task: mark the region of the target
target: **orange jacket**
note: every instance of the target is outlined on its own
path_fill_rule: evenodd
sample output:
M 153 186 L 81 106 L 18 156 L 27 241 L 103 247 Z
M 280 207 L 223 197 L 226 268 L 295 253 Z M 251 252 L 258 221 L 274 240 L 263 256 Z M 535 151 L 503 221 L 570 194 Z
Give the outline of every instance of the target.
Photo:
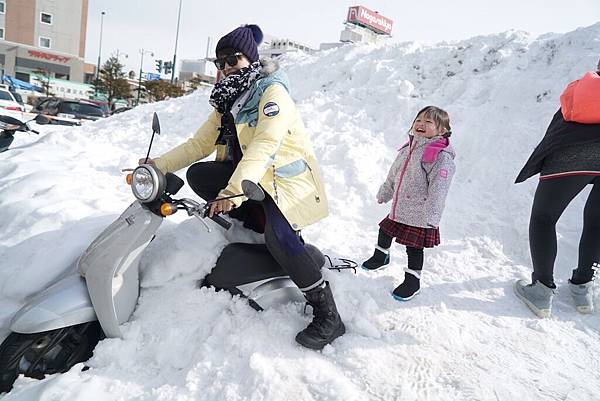
M 600 123 L 600 75 L 596 72 L 587 72 L 581 79 L 571 82 L 560 96 L 561 110 L 565 121 L 592 124 L 596 124 Z

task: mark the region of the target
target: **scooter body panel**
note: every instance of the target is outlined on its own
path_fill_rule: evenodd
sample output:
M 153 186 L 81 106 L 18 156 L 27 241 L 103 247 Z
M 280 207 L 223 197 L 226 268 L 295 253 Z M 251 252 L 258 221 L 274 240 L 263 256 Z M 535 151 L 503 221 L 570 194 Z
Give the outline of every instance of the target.
M 11 321 L 10 330 L 17 333 L 28 334 L 47 331 L 97 320 L 88 292 L 85 281 L 80 275 L 75 273 L 65 277 L 34 297 L 22 308 L 16 314 Z
M 257 304 L 264 309 L 268 309 L 272 307 L 290 302 L 297 302 L 302 303 L 306 301 L 302 293 L 291 279 L 287 276 L 281 276 L 263 280 L 256 282 L 238 286 L 237 288 L 248 298 L 252 300 Z
M 127 208 L 125 212 L 98 236 L 78 260 L 77 265 L 80 273 L 85 279 L 93 307 L 104 332 L 107 337 L 123 337 L 119 325 L 127 321 L 135 309 L 139 295 L 139 263 L 142 253 L 150 242 L 162 222 L 163 218 L 156 215 L 142 206 L 139 202 L 135 201 Z

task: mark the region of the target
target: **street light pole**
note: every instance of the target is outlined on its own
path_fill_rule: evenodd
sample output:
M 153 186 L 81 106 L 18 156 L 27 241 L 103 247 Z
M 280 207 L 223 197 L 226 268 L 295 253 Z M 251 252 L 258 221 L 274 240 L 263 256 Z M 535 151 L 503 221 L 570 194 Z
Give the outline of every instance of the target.
M 102 38 L 103 34 L 103 18 L 106 13 L 105 11 L 102 11 L 101 14 L 100 39 L 99 37 L 99 49 L 97 65 L 96 78 L 96 84 L 95 91 L 97 95 L 97 85 L 99 80 L 99 76 L 101 59 Z
M 178 23 L 177 21 L 177 24 L 176 37 L 174 53 L 171 76 L 171 84 L 175 83 L 174 82 L 174 78 L 176 65 L 176 55 L 178 42 L 178 38 L 180 22 L 181 8 L 182 4 L 182 0 L 179 0 Z
M 143 62 L 144 54 L 148 53 L 152 56 L 154 56 L 153 52 L 152 52 L 148 50 L 144 50 L 143 47 L 140 51 L 141 55 L 141 59 L 140 66 L 138 82 L 138 91 L 137 95 L 136 106 L 140 105 L 139 104 L 140 98 L 141 86 Z

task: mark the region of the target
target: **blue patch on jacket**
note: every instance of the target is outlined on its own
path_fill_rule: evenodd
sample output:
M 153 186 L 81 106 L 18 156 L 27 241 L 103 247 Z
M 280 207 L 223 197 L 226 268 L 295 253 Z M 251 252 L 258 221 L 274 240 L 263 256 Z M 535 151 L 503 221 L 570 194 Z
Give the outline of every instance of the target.
M 255 127 L 258 120 L 258 106 L 263 94 L 270 85 L 275 84 L 281 84 L 289 93 L 289 84 L 287 76 L 282 70 L 278 70 L 273 73 L 256 81 L 252 88 L 247 101 L 237 115 L 235 119 L 235 124 L 242 124 L 246 123 L 251 127 Z
M 307 167 L 307 163 L 304 159 L 300 159 L 293 162 L 283 166 L 279 167 L 274 170 L 274 174 L 279 177 L 284 178 L 289 178 L 297 176 L 306 171 Z

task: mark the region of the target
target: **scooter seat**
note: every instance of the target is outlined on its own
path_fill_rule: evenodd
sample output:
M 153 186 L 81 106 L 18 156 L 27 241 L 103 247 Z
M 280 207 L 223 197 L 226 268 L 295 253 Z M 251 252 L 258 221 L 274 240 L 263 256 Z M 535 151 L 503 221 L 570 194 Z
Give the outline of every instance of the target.
M 251 283 L 278 277 L 287 277 L 288 275 L 272 256 L 264 244 L 233 243 L 226 246 L 223 250 L 211 272 L 203 279 L 203 286 L 212 286 L 218 289 L 229 289 Z M 325 259 L 322 253 L 315 247 L 309 244 L 304 245 L 320 268 L 325 264 Z

